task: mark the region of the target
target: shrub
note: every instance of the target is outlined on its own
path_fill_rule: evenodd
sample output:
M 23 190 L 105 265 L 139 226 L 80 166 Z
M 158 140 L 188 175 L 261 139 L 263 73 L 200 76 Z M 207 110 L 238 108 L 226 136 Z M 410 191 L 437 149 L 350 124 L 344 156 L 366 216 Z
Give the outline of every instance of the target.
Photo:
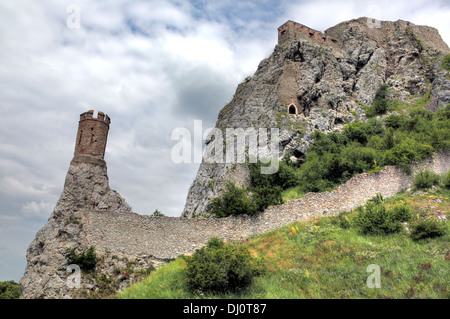
M 209 240 L 206 246 L 196 250 L 191 257 L 186 258 L 187 265 L 184 271 L 184 278 L 189 290 L 193 292 L 197 291 L 218 293 L 235 292 L 247 288 L 251 283 L 254 277 L 263 273 L 264 271 L 261 265 L 252 258 L 247 248 L 231 244 L 227 244 L 215 237 Z
M 75 264 L 79 266 L 82 270 L 87 271 L 94 269 L 98 261 L 98 259 L 95 253 L 95 249 L 92 245 L 87 251 L 81 253 L 77 253 L 77 252 L 74 248 L 66 250 L 66 256 L 69 264 Z
M 395 129 L 397 129 L 405 126 L 408 121 L 408 117 L 404 115 L 400 115 L 392 114 L 387 117 L 386 117 L 384 121 L 386 126 Z
M 368 202 L 365 207 L 358 209 L 358 214 L 355 221 L 356 225 L 359 229 L 362 234 L 366 234 L 381 235 L 395 233 L 400 232 L 402 228 L 402 224 L 391 211 L 387 210 L 385 205 L 381 204 L 377 205 L 371 202 Z
M 252 187 L 259 187 L 278 186 L 284 189 L 295 186 L 298 182 L 297 174 L 296 173 L 296 169 L 284 161 L 279 161 L 279 166 L 277 171 L 273 174 L 261 174 L 261 167 L 264 165 L 259 159 L 257 163 L 249 163 L 248 166 L 250 171 L 250 175 Z
M 450 54 L 446 54 L 448 55 L 445 55 L 441 63 L 441 67 L 447 70 L 448 71 L 450 71 Z
M 442 179 L 442 186 L 448 189 L 450 189 L 450 169 L 444 176 Z
M 371 117 L 384 114 L 388 111 L 389 105 L 387 98 L 387 93 L 389 86 L 388 84 L 382 84 L 377 91 L 373 102 L 371 107 L 368 108 L 367 113 L 367 117 Z
M 426 170 L 422 170 L 416 174 L 413 184 L 417 189 L 425 189 L 430 188 L 435 185 L 438 185 L 440 181 L 440 176 L 437 174 L 433 172 Z
M 2 281 L 4 282 L 0 282 L 0 299 L 19 299 L 20 297 L 21 292 L 19 284 L 13 281 Z
M 254 202 L 256 206 L 257 211 L 260 212 L 264 211 L 268 207 L 274 205 L 278 205 L 283 204 L 282 193 L 282 189 L 280 186 L 276 186 L 272 187 L 268 186 L 266 187 L 259 187 L 252 189 L 254 192 L 253 196 Z
M 164 214 L 157 209 L 152 213 L 151 217 L 152 216 L 166 216 Z
M 447 231 L 446 227 L 445 222 L 441 222 L 436 220 L 431 219 L 429 220 L 421 220 L 416 224 L 412 226 L 411 233 L 410 235 L 413 240 L 417 241 L 422 239 L 439 237 L 445 235 Z
M 367 124 L 363 122 L 354 122 L 345 126 L 343 130 L 345 135 L 349 140 L 356 141 L 364 145 L 367 143 L 369 134 L 368 135 Z
M 237 187 L 231 182 L 226 184 L 225 191 L 221 197 L 215 198 L 211 201 L 211 206 L 210 213 L 217 217 L 226 217 L 232 215 L 240 215 L 244 214 L 253 215 L 257 213 L 257 208 L 252 198 L 248 195 L 248 191 L 242 188 Z
M 389 165 L 400 165 L 406 168 L 410 166 L 411 162 L 415 160 L 423 160 L 426 156 L 431 155 L 433 151 L 433 147 L 429 145 L 422 143 L 408 137 L 406 137 L 400 141 L 393 147 L 385 153 L 385 163 Z
M 386 113 L 388 109 L 388 101 L 385 99 L 377 99 L 379 100 L 374 100 L 373 107 L 373 112 L 378 115 L 381 115 Z
M 406 222 L 411 220 L 412 218 L 411 208 L 408 206 L 404 204 L 402 205 L 398 205 L 394 206 L 391 212 L 394 220 L 396 220 L 400 222 Z
M 381 193 L 377 193 L 375 196 L 368 200 L 368 201 L 373 203 L 376 204 L 381 204 L 384 200 L 384 199 Z
M 350 220 L 348 217 L 348 213 L 346 212 L 341 212 L 337 217 L 338 224 L 341 228 L 346 229 L 350 228 Z

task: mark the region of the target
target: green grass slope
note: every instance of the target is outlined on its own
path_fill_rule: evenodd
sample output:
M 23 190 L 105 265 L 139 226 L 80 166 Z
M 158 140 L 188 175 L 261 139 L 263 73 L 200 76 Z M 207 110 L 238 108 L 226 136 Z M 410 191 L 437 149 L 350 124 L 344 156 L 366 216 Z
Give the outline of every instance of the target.
M 450 241 L 448 219 L 450 215 L 450 191 L 444 187 L 439 186 L 429 190 L 403 192 L 382 202 L 388 209 L 400 204 L 410 206 L 412 214 L 412 220 L 402 223 L 402 231 L 387 235 L 369 235 L 361 233 L 356 223 L 358 211 L 344 212 L 339 216 L 318 218 L 304 222 L 297 222 L 274 231 L 255 236 L 239 244 L 245 246 L 255 258 L 263 261 L 267 267 L 265 274 L 255 278 L 249 288 L 238 293 L 216 294 L 189 291 L 185 283 L 184 272 L 187 260 L 182 256 L 153 272 L 141 282 L 129 287 L 114 298 L 123 299 L 174 299 L 178 298 L 269 299 L 307 299 L 362 298 L 366 299 L 379 298 L 419 298 L 446 299 L 450 298 Z M 445 235 L 438 237 L 418 240 L 412 240 L 410 232 L 417 222 L 429 219 L 439 220 L 445 228 Z M 379 268 L 380 288 L 370 286 Z

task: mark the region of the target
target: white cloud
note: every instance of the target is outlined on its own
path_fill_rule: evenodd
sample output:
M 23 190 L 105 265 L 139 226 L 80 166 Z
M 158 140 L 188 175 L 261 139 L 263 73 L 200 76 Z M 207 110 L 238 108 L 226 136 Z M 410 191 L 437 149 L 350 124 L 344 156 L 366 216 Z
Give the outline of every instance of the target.
M 348 20 L 361 17 L 368 17 L 382 20 L 395 21 L 401 19 L 420 25 L 426 25 L 437 28 L 446 43 L 450 45 L 450 5 L 447 1 L 437 0 L 401 0 L 397 1 L 385 0 L 347 0 L 337 1 L 320 0 L 316 1 L 288 2 L 286 11 L 290 13 L 288 19 L 300 22 L 314 29 L 322 31 L 339 23 Z
M 26 218 L 35 217 L 43 218 L 47 218 L 51 212 L 52 212 L 55 205 L 54 201 L 50 202 L 49 202 L 41 200 L 40 202 L 34 201 L 26 202 L 22 207 L 20 211 L 23 213 Z

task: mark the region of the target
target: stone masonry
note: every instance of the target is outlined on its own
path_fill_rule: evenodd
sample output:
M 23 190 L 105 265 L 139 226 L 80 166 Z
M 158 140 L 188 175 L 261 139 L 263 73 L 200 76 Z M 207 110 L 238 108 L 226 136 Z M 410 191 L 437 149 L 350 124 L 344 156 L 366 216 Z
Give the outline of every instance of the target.
M 401 168 L 393 166 L 387 167 L 378 173 L 357 175 L 333 191 L 320 193 L 308 193 L 302 198 L 288 201 L 282 205 L 269 207 L 260 215 L 252 217 L 202 218 L 162 217 L 145 216 L 133 213 L 123 213 L 87 211 L 81 214 L 88 243 L 101 251 L 107 250 L 120 255 L 149 255 L 160 260 L 168 260 L 173 259 L 182 254 L 189 254 L 207 242 L 210 237 L 217 236 L 227 241 L 242 240 L 251 235 L 275 229 L 296 221 L 309 219 L 319 216 L 329 216 L 353 209 L 362 204 L 380 192 L 384 197 L 389 197 L 400 191 L 411 187 L 415 173 L 421 169 L 428 169 L 440 174 L 450 169 L 450 154 L 437 154 L 436 156 L 414 166 L 412 175 L 405 174 Z

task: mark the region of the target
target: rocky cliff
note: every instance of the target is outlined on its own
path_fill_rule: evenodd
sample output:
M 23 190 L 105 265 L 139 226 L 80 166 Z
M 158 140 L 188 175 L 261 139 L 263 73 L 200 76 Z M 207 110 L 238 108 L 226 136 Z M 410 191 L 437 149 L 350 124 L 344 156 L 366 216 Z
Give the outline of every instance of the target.
M 443 41 L 436 29 L 426 26 L 418 26 L 406 21 L 376 21 L 366 18 L 360 18 L 339 24 L 326 30 L 324 34 L 298 24 L 296 30 L 285 40 L 280 38 L 271 55 L 260 63 L 255 74 L 239 85 L 232 100 L 220 112 L 215 127 L 225 132 L 225 128 L 279 128 L 279 159 L 288 156 L 295 161 L 303 161 L 306 153 L 312 142 L 311 134 L 315 129 L 323 132 L 340 131 L 344 125 L 352 121 L 365 120 L 364 105 L 371 105 L 379 86 L 385 83 L 390 84 L 389 99 L 409 103 L 426 94 L 430 95 L 430 109 L 435 109 L 450 102 L 450 82 L 447 71 L 440 67 L 444 55 L 450 52 L 449 48 Z M 220 196 L 226 182 L 231 181 L 241 187 L 250 185 L 249 171 L 245 163 L 211 163 L 204 159 L 189 191 L 183 215 L 189 217 L 208 216 L 209 204 L 214 197 Z M 285 24 L 279 37 L 291 28 L 297 23 L 290 22 Z
M 66 257 L 67 249 L 75 249 L 80 251 L 85 251 L 89 248 L 84 225 L 88 222 L 85 217 L 86 212 L 92 212 L 103 213 L 114 212 L 119 214 L 131 212 L 131 208 L 118 193 L 109 187 L 106 164 L 101 161 L 95 161 L 91 163 L 79 162 L 73 160 L 66 175 L 64 189 L 53 212 L 50 216 L 45 226 L 37 232 L 36 237 L 30 245 L 27 251 L 27 257 L 28 261 L 24 275 L 20 281 L 22 289 L 22 298 L 62 298 L 69 297 L 74 293 L 67 285 L 67 278 L 69 274 L 66 269 L 69 264 Z

